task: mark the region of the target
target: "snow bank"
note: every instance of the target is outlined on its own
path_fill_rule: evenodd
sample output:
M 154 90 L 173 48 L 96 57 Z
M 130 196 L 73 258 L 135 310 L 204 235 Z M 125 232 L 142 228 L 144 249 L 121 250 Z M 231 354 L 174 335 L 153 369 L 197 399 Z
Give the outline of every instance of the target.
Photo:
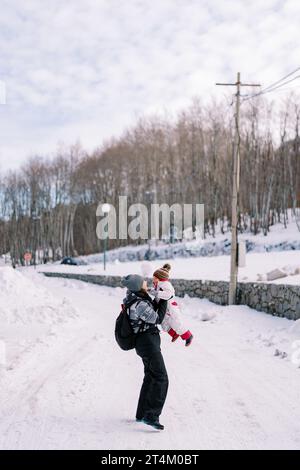
M 39 286 L 35 282 L 18 271 L 10 267 L 0 267 L 0 322 L 29 324 L 34 323 L 45 323 L 50 324 L 62 322 L 71 317 L 76 317 L 77 313 L 70 303 L 67 299 L 57 299 L 51 292 L 44 288 Z

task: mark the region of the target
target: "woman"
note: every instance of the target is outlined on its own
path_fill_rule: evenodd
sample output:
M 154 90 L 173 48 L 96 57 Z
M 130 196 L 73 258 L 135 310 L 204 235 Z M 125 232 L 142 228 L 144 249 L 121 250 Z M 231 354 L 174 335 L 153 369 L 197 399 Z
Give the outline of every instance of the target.
M 123 302 L 125 306 L 128 305 L 128 312 L 131 325 L 136 335 L 136 352 L 142 359 L 144 366 L 144 379 L 140 393 L 136 415 L 136 420 L 151 426 L 159 430 L 163 430 L 164 426 L 159 422 L 159 417 L 162 411 L 166 398 L 168 387 L 168 377 L 160 347 L 161 342 L 159 332 L 157 325 L 163 321 L 167 307 L 167 300 L 161 300 L 158 302 L 153 301 L 148 294 L 147 282 L 140 275 L 128 275 L 123 279 L 122 283 L 128 290 L 125 298 Z

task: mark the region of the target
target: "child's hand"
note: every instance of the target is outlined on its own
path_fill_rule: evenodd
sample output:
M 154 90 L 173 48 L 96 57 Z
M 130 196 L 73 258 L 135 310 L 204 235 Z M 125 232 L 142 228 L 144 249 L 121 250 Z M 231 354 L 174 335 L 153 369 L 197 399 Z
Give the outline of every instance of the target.
M 148 293 L 156 297 L 157 296 L 157 292 L 156 289 L 152 288 L 149 288 L 148 291 Z

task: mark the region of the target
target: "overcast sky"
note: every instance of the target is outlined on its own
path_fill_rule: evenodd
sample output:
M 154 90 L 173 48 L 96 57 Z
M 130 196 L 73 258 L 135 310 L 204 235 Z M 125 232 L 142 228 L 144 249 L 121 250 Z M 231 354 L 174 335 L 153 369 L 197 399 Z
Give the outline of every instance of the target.
M 234 81 L 238 70 L 244 79 L 268 85 L 300 65 L 299 0 L 132 0 L 0 0 L 0 79 L 6 83 L 6 105 L 0 105 L 0 168 L 16 167 L 29 155 L 41 153 L 50 155 L 56 148 L 58 142 L 73 143 L 78 139 L 89 150 L 100 144 L 104 138 L 119 134 L 140 115 L 161 111 L 165 109 L 175 110 L 189 104 L 193 96 L 222 95 L 224 91 L 214 85 L 216 81 Z

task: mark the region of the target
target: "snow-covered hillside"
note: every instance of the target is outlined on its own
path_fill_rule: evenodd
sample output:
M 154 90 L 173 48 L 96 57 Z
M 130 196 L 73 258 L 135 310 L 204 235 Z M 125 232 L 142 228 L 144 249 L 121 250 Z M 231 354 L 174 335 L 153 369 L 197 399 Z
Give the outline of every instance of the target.
M 170 245 L 160 241 L 151 245 L 149 250 L 149 245 L 135 246 L 130 246 L 108 251 L 106 256 L 108 260 L 112 262 L 117 260 L 121 262 L 145 260 L 160 260 L 164 259 L 219 256 L 230 254 L 231 238 L 230 231 L 222 235 L 218 224 L 215 236 L 206 235 L 205 240 L 197 240 L 180 242 Z M 247 231 L 239 235 L 239 240 L 246 243 L 247 252 L 276 252 L 296 250 L 300 250 L 300 233 L 295 219 L 289 210 L 289 223 L 286 229 L 283 224 L 278 223 L 271 227 L 267 237 L 261 233 L 254 235 Z M 90 263 L 97 263 L 103 261 L 103 253 L 82 257 Z
M 184 315 L 195 337 L 191 348 L 185 348 L 181 340 L 172 344 L 168 335 L 162 332 L 162 348 L 170 379 L 169 393 L 161 420 L 166 430 L 161 433 L 151 431 L 143 425 L 134 423 L 136 403 L 143 375 L 142 360 L 133 352 L 122 352 L 114 341 L 114 324 L 125 290 L 101 287 L 62 279 L 49 279 L 30 270 L 8 274 L 14 284 L 25 284 L 33 297 L 41 288 L 50 306 L 69 304 L 63 323 L 38 323 L 44 327 L 38 330 L 31 325 L 22 326 L 22 330 L 27 336 L 28 348 L 21 344 L 24 338 L 15 338 L 19 348 L 12 348 L 4 329 L 19 326 L 21 311 L 15 317 L 13 303 L 6 305 L 6 314 L 0 317 L 0 338 L 6 346 L 7 362 L 0 365 L 0 449 L 269 449 L 273 448 L 300 449 L 300 321 L 294 322 L 257 312 L 242 306 L 220 307 L 203 300 L 186 298 L 182 300 Z M 11 317 L 19 320 L 14 325 L 7 323 Z M 38 311 L 34 315 L 38 321 Z

